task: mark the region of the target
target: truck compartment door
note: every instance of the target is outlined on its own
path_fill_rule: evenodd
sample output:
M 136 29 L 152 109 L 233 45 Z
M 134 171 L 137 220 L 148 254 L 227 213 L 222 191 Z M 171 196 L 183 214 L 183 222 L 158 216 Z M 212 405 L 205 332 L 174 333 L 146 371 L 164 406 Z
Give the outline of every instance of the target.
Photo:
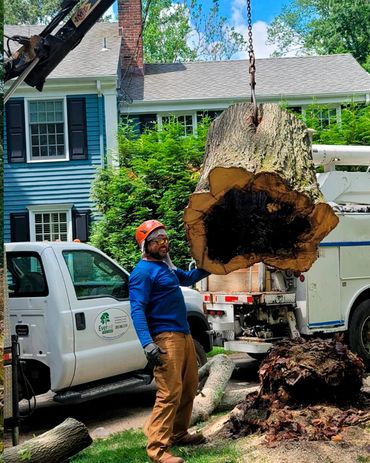
M 344 324 L 343 316 L 341 312 L 340 295 L 339 262 L 339 248 L 336 246 L 319 247 L 319 257 L 313 265 L 306 275 L 307 287 L 308 317 L 308 328 L 319 331 L 340 326 Z

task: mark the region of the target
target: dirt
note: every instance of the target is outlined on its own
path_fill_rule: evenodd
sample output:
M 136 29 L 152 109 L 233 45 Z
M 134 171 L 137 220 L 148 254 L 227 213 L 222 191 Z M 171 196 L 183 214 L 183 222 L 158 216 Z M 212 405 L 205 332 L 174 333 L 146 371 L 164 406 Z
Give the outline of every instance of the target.
M 370 427 L 364 428 L 357 426 L 352 426 L 345 429 L 341 435 L 342 440 L 334 442 L 312 441 L 282 441 L 267 445 L 263 435 L 254 435 L 244 438 L 238 440 L 238 448 L 242 451 L 243 457 L 242 463 L 348 463 L 370 463 Z
M 320 441 L 294 440 L 288 440 L 268 442 L 266 438 L 266 434 L 257 433 L 241 438 L 235 439 L 237 447 L 241 452 L 242 456 L 240 463 L 353 463 L 370 463 L 370 421 L 359 425 L 344 427 L 334 440 Z M 203 433 L 210 438 L 210 446 L 215 439 L 211 436 L 217 435 L 218 431 L 225 425 L 231 412 L 229 414 L 213 418 L 203 427 Z M 364 391 L 370 392 L 370 374 L 365 381 Z
M 344 429 L 340 435 L 340 440 L 330 441 L 317 441 L 291 440 L 279 441 L 268 443 L 265 434 L 256 433 L 243 438 L 239 438 L 235 440 L 237 447 L 242 455 L 240 463 L 350 463 L 370 463 L 370 425 L 366 426 L 351 426 Z M 212 419 L 205 427 L 202 432 L 208 436 L 221 427 L 226 420 L 225 416 Z M 210 437 L 210 445 L 216 440 Z

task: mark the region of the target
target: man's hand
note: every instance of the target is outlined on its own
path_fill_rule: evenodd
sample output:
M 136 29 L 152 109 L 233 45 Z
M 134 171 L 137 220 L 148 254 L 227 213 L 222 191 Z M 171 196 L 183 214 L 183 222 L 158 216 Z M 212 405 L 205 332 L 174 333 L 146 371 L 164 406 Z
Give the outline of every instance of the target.
M 163 362 L 161 358 L 161 354 L 166 354 L 166 351 L 162 350 L 158 345 L 154 343 L 151 343 L 144 347 L 145 354 L 147 358 L 148 362 L 151 367 L 159 366 L 163 366 Z

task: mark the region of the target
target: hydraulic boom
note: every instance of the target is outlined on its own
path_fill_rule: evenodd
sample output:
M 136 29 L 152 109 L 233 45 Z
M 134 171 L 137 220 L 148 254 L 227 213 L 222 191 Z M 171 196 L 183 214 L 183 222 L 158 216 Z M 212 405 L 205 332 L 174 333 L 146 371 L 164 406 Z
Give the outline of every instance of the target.
M 18 42 L 22 45 L 16 52 L 11 53 L 10 48 L 5 52 L 8 57 L 4 59 L 5 81 L 15 78 L 17 79 L 5 94 L 4 98 L 5 102 L 9 99 L 19 85 L 24 81 L 41 92 L 46 78 L 73 48 L 75 48 L 90 29 L 113 3 L 113 0 L 63 0 L 61 10 L 51 21 L 40 34 L 30 37 L 13 36 L 7 39 Z M 66 23 L 57 29 L 59 25 L 69 14 L 70 16 Z M 51 33 L 57 28 L 56 34 Z

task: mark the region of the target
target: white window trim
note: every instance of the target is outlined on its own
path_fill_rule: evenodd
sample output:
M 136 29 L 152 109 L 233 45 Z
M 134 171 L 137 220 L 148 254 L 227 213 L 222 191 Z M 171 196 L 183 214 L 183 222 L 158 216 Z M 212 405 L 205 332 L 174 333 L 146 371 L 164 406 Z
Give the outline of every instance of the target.
M 157 113 L 157 119 L 159 130 L 162 130 L 163 121 L 162 117 L 169 117 L 190 116 L 192 117 L 192 121 L 193 135 L 197 135 L 197 111 L 171 111 L 169 112 L 165 112 Z
M 35 224 L 35 214 L 40 213 L 44 213 L 65 212 L 67 215 L 67 241 L 73 241 L 72 224 L 72 210 L 73 204 L 50 204 L 48 205 L 37 205 L 27 206 L 29 213 L 30 241 L 36 241 Z
M 64 162 L 70 160 L 69 148 L 68 131 L 68 121 L 67 104 L 67 100 L 66 96 L 46 96 L 41 98 L 25 98 L 25 127 L 26 145 L 26 149 L 27 163 L 57 162 Z M 46 100 L 63 100 L 64 130 L 65 158 L 61 159 L 44 158 L 39 160 L 31 159 L 31 145 L 30 138 L 29 115 L 29 102 L 34 101 L 44 101 Z
M 322 105 L 327 107 L 325 108 L 328 110 L 336 110 L 336 115 L 337 123 L 340 124 L 341 122 L 341 105 L 335 104 L 324 104 Z M 309 106 L 310 105 L 305 105 L 307 106 L 302 106 L 302 111 L 303 119 L 305 119 L 307 110 Z M 321 103 L 317 103 L 320 105 L 321 105 Z

